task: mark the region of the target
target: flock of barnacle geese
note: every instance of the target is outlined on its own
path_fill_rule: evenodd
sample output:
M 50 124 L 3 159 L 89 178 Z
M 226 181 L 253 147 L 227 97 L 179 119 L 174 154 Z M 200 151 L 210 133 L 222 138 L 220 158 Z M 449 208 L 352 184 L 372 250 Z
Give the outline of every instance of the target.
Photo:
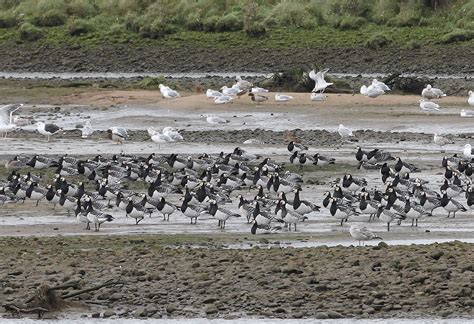
M 67 155 L 56 159 L 46 156 L 16 156 L 6 164 L 7 169 L 12 170 L 7 179 L 0 181 L 0 205 L 31 200 L 37 204 L 46 202 L 64 209 L 68 215 L 74 214 L 79 222 L 84 223 L 88 230 L 93 224 L 95 231 L 99 231 L 101 224 L 112 221 L 117 217 L 128 217 L 137 224 L 159 213 L 167 222 L 172 214 L 182 214 L 194 225 L 203 214 L 209 215 L 218 221 L 218 227 L 224 229 L 228 219 L 240 217 L 251 224 L 251 233 L 256 235 L 257 231 L 275 232 L 286 229 L 296 231 L 298 223 L 324 216 L 317 213 L 324 207 L 341 226 L 348 220 L 363 221 L 378 221 L 386 223 L 389 232 L 391 223 L 411 222 L 411 226 L 418 226 L 418 220 L 433 215 L 433 211 L 439 208 L 446 212 L 448 218 L 473 207 L 474 195 L 471 179 L 473 170 L 472 155 L 468 157 L 452 156 L 442 158 L 441 165 L 444 169 L 444 180 L 441 185 L 427 182 L 411 175 L 420 171 L 416 166 L 380 149 L 364 150 L 358 146 L 355 156 L 357 168 L 380 174 L 381 183 L 369 183 L 348 173 L 332 182 L 332 188 L 324 194 L 323 202 L 313 202 L 299 198 L 304 183 L 302 175 L 285 170 L 285 163 L 277 164 L 269 158 L 255 155 L 237 146 L 232 152 L 192 157 L 151 155 L 144 157 L 121 154 L 108 157 L 98 155 L 91 159 L 77 159 Z M 302 169 L 312 166 L 317 171 L 317 167 L 335 163 L 335 159 L 311 152 L 301 143 L 290 142 L 287 146 L 289 153 L 288 162 Z M 360 241 L 378 237 L 363 228 L 352 228 L 350 233 Z M 48 178 L 35 175 L 35 169 L 54 168 L 54 176 Z M 129 190 L 131 182 L 142 182 L 144 190 Z M 242 195 L 247 191 L 255 190 L 254 198 L 249 201 Z

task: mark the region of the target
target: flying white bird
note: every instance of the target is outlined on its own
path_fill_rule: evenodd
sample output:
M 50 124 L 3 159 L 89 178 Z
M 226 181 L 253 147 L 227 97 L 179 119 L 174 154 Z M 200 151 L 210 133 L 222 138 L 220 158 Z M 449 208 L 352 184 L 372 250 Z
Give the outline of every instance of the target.
M 293 98 L 292 96 L 291 96 L 278 93 L 276 94 L 275 95 L 275 100 L 278 102 L 288 102 L 294 99 Z
M 315 70 L 310 71 L 309 76 L 311 79 L 315 81 L 315 85 L 312 91 L 312 92 L 316 92 L 321 91 L 321 93 L 329 86 L 333 84 L 334 83 L 329 83 L 324 80 L 325 75 L 328 71 L 330 69 L 325 69 L 327 70 L 323 70 L 316 73 Z
M 433 88 L 429 83 L 422 91 L 422 97 L 426 99 L 438 99 L 446 96 L 446 94 L 441 90 L 437 88 Z
M 228 123 L 228 121 L 220 117 L 216 116 L 208 115 L 206 118 L 207 122 L 210 124 L 211 124 L 215 125 Z
M 439 105 L 435 103 L 430 101 L 426 101 L 425 99 L 420 99 L 420 105 L 419 105 L 422 110 L 428 112 L 436 112 L 440 111 L 440 107 Z
M 449 144 L 453 144 L 455 143 L 451 140 L 438 134 L 434 134 L 433 141 L 434 143 L 438 145 L 442 148 L 445 145 Z
M 338 132 L 339 134 L 342 138 L 354 136 L 351 129 L 350 129 L 346 127 L 342 124 L 340 124 L 338 128 Z
M 170 99 L 180 98 L 180 94 L 177 91 L 172 89 L 169 87 L 162 84 L 159 84 L 159 88 L 163 98 Z
M 360 246 L 362 242 L 377 239 L 383 239 L 373 232 L 369 230 L 365 227 L 360 227 L 357 225 L 351 225 L 350 230 L 350 235 L 356 240 L 358 240 Z
M 87 120 L 84 126 L 83 126 L 81 130 L 82 132 L 82 138 L 87 138 L 92 135 L 94 131 L 89 120 Z
M 468 99 L 468 103 L 470 106 L 474 106 L 474 93 L 473 91 L 469 91 L 468 93 L 469 97 Z
M 2 137 L 7 137 L 7 133 L 12 130 L 16 128 L 16 124 L 14 124 L 13 115 L 13 113 L 23 106 L 23 104 L 9 104 L 11 105 L 7 105 L 0 108 L 0 133 L 2 133 Z

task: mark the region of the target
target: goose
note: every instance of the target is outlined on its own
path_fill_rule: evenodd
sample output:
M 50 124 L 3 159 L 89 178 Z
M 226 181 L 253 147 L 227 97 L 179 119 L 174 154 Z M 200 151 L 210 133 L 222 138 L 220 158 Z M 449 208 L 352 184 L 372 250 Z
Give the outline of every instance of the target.
M 394 170 L 399 173 L 405 173 L 416 172 L 420 172 L 420 169 L 419 169 L 414 165 L 406 162 L 401 159 L 400 157 L 396 157 L 395 160 L 396 162 L 394 166 Z
M 227 220 L 231 217 L 240 217 L 240 214 L 231 212 L 230 210 L 220 207 L 218 207 L 217 202 L 214 200 L 210 200 L 210 204 L 208 213 L 218 220 L 218 225 L 221 229 L 225 229 L 225 225 Z
M 86 215 L 86 211 L 82 208 L 81 202 L 79 199 L 77 202 L 77 206 L 75 210 L 75 214 L 77 219 L 80 223 L 85 223 L 86 225 L 85 230 L 90 230 L 90 223 Z
M 180 206 L 180 210 L 186 217 L 190 218 L 191 224 L 196 224 L 197 224 L 197 219 L 200 215 L 205 214 L 207 210 L 204 207 L 187 203 L 189 202 L 185 199 L 184 198 L 182 205 Z M 194 223 L 193 223 L 193 219 L 194 219 Z
M 269 224 L 273 222 L 278 222 L 282 223 L 284 221 L 269 213 L 269 212 L 261 210 L 260 204 L 259 201 L 255 201 L 255 207 L 253 211 L 253 220 L 259 224 L 262 225 Z
M 420 193 L 419 202 L 420 200 L 420 205 L 426 209 L 426 210 L 430 210 L 430 214 L 432 214 L 434 210 L 435 209 L 441 207 L 441 199 L 437 197 L 435 197 L 427 196 L 426 192 L 422 191 Z
M 445 179 L 442 186 L 440 187 L 440 191 L 443 192 L 447 193 L 445 194 L 450 198 L 456 197 L 458 196 L 464 192 L 464 189 L 458 185 L 453 184 L 449 184 L 448 180 L 446 179 Z
M 172 99 L 179 98 L 180 96 L 180 95 L 177 91 L 172 89 L 169 87 L 162 84 L 159 84 L 159 88 L 163 98 L 168 99 Z
M 46 200 L 52 204 L 53 204 L 53 208 L 54 210 L 57 204 L 58 204 L 60 200 L 60 196 L 53 187 L 52 185 L 48 185 L 47 187 L 47 191 L 45 195 Z
M 315 81 L 315 85 L 312 91 L 313 92 L 319 92 L 323 93 L 328 86 L 333 85 L 333 83 L 329 83 L 325 81 L 325 74 L 330 70 L 328 69 L 324 69 L 326 70 L 321 70 L 316 73 L 315 70 L 310 71 L 308 75 L 311 79 Z
M 379 239 L 377 240 L 382 240 L 382 237 L 379 236 L 365 227 L 360 227 L 360 225 L 352 224 L 349 230 L 350 234 L 354 239 L 358 241 L 359 247 L 361 244 L 365 244 L 365 241 Z
M 359 215 L 359 213 L 349 206 L 341 204 L 338 204 L 337 200 L 335 198 L 331 198 L 330 200 L 331 202 L 329 210 L 330 210 L 330 214 L 337 219 L 340 219 L 341 221 L 340 225 L 342 226 L 344 221 L 347 221 L 348 217 L 351 216 Z
M 156 206 L 157 210 L 162 214 L 163 214 L 163 220 L 165 220 L 169 222 L 169 218 L 171 214 L 173 214 L 176 209 L 175 206 L 167 202 L 166 201 L 164 197 L 162 197 Z
M 308 149 L 308 147 L 302 144 L 296 143 L 294 141 L 290 141 L 287 146 L 288 151 L 291 153 L 299 152 L 303 151 L 307 151 Z
M 250 223 L 250 220 L 254 211 L 254 207 L 251 205 L 249 201 L 245 200 L 241 194 L 239 194 L 238 199 L 239 199 L 238 208 L 239 212 L 241 216 L 246 218 L 247 219 L 247 223 Z
M 380 149 L 376 149 L 369 151 L 364 150 L 359 146 L 357 146 L 356 149 L 356 154 L 355 156 L 357 161 L 365 161 L 363 162 L 369 161 L 374 157 L 379 150 Z
M 294 190 L 300 190 L 301 188 L 301 184 L 292 182 L 282 179 L 277 175 L 273 176 L 270 176 L 270 180 L 267 184 L 267 187 L 272 186 L 273 186 L 274 193 L 275 192 L 281 192 L 288 193 Z
M 25 194 L 26 197 L 31 199 L 32 200 L 36 200 L 36 206 L 38 206 L 40 200 L 41 200 L 45 197 L 48 190 L 44 188 L 38 187 L 37 183 L 29 182 L 29 187 L 26 189 Z
M 292 205 L 293 210 L 297 213 L 303 215 L 307 214 L 311 212 L 319 212 L 321 207 L 314 204 L 313 203 L 306 200 L 302 200 L 301 201 L 299 193 L 300 191 L 301 190 L 297 189 L 293 191 L 294 193 L 294 197 Z
M 88 206 L 85 211 L 88 222 L 94 224 L 95 231 L 98 232 L 100 229 L 101 224 L 105 223 L 106 222 L 111 222 L 114 218 L 113 216 L 109 214 L 103 213 L 94 209 L 93 208 L 90 198 L 86 198 L 89 199 L 89 201 Z
M 278 102 L 288 102 L 294 99 L 293 98 L 292 96 L 291 96 L 278 93 L 276 93 L 275 96 L 275 101 Z
M 129 137 L 126 129 L 122 127 L 110 127 L 107 131 L 109 139 L 116 142 L 118 144 L 123 144 L 123 141 L 127 139 Z
M 179 169 L 177 170 L 185 169 L 188 163 L 187 159 L 184 159 L 179 157 L 175 154 L 173 152 L 166 160 L 168 164 L 168 165 L 174 169 Z
M 374 201 L 370 200 L 370 197 L 368 192 L 362 192 L 360 196 L 361 198 L 359 204 L 359 208 L 362 214 L 363 214 L 369 215 L 369 222 L 371 221 L 373 217 L 377 214 L 378 210 L 378 206 L 379 202 Z
M 31 160 L 26 163 L 27 166 L 37 169 L 42 169 L 50 167 L 58 167 L 59 165 L 56 161 L 50 158 L 43 156 L 34 155 L 31 159 Z
M 387 223 L 387 232 L 391 231 L 390 230 L 390 224 L 394 219 L 400 220 L 404 219 L 404 216 L 402 215 L 397 214 L 389 210 L 390 209 L 388 206 L 384 206 L 381 204 L 378 205 L 378 210 L 376 216 L 382 221 Z
M 144 216 L 146 212 L 146 210 L 144 206 L 138 203 L 135 203 L 131 200 L 130 200 L 125 210 L 127 218 L 129 216 L 135 219 L 136 225 L 138 225 L 140 221 L 144 219 Z
M 443 97 L 446 97 L 446 94 L 441 90 L 437 88 L 434 88 L 429 84 L 423 89 L 421 94 L 423 98 L 428 99 L 439 99 Z
M 68 216 L 70 215 L 70 211 L 74 211 L 76 208 L 78 199 L 74 198 L 75 197 L 66 196 L 66 194 L 61 190 L 63 189 L 61 189 L 57 190 L 57 192 L 60 196 L 59 204 L 68 211 Z
M 314 154 L 313 158 L 316 163 L 316 165 L 323 166 L 331 164 L 335 164 L 335 158 L 331 158 L 326 156 L 321 155 L 320 153 L 315 153 L 317 154 Z
M 63 129 L 57 126 L 58 125 L 52 124 L 50 123 L 46 124 L 43 122 L 38 122 L 36 123 L 37 127 L 37 130 L 40 134 L 48 136 L 47 137 L 47 141 L 49 142 L 51 136 L 56 134 Z
M 445 191 L 442 192 L 443 195 L 440 201 L 441 203 L 441 207 L 443 207 L 448 213 L 447 219 L 448 218 L 449 218 L 451 214 L 452 212 L 453 214 L 453 218 L 455 218 L 455 216 L 456 212 L 460 211 L 464 212 L 468 210 L 462 205 L 462 204 L 455 200 L 449 197 Z
M 355 178 L 350 174 L 345 174 L 342 180 L 342 187 L 352 192 L 355 192 L 361 188 L 367 186 L 367 182 L 365 179 L 361 178 Z
M 288 227 L 288 229 L 291 233 L 291 226 L 293 223 L 294 227 L 294 231 L 296 231 L 296 223 L 299 222 L 303 222 L 303 221 L 308 219 L 308 217 L 300 214 L 293 210 L 289 209 L 286 208 L 286 202 L 282 200 L 280 200 L 277 205 L 276 209 L 275 210 L 275 214 L 277 213 L 279 208 L 281 211 L 281 215 L 280 217 L 283 221 Z
M 418 227 L 418 219 L 427 216 L 431 216 L 431 212 L 430 214 L 423 206 L 415 204 L 414 202 L 411 202 L 409 196 L 405 197 L 406 201 L 405 202 L 404 213 L 407 219 L 411 219 L 412 221 L 412 227 L 414 226 Z
M 268 223 L 260 224 L 256 221 L 254 221 L 252 226 L 251 229 L 251 234 L 256 235 L 257 231 L 258 228 L 267 232 L 273 233 L 281 230 L 283 228 L 279 225 L 277 225 L 273 223 Z

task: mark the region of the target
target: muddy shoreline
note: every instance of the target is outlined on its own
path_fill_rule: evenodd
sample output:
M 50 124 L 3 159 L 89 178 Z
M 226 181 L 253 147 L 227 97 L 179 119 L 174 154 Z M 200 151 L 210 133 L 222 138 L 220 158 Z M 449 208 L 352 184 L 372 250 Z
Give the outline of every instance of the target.
M 75 44 L 44 44 L 38 43 L 6 44 L 0 47 L 0 71 L 46 71 L 57 72 L 61 71 L 76 72 L 92 71 L 96 72 L 117 71 L 137 72 L 156 71 L 169 72 L 246 71 L 273 72 L 297 68 L 309 68 L 313 66 L 327 67 L 334 71 L 351 73 L 394 72 L 416 73 L 414 72 L 453 74 L 472 73 L 471 57 L 467 54 L 472 47 L 472 42 L 445 45 L 425 45 L 415 49 L 390 46 L 376 50 L 359 47 L 292 48 L 288 49 L 250 48 L 217 49 L 210 47 L 195 47 L 188 48 L 177 46 L 173 47 L 156 44 L 145 44 L 141 46 L 108 43 L 98 46 L 83 46 Z
M 326 247 L 302 249 L 283 248 L 272 244 L 277 236 L 267 236 L 268 248 L 256 248 L 248 250 L 221 250 L 222 237 L 164 236 L 17 238 L 0 238 L 0 254 L 5 264 L 0 270 L 3 286 L 2 304 L 26 300 L 40 283 L 54 286 L 75 281 L 86 287 L 110 279 L 120 279 L 126 284 L 82 295 L 71 300 L 72 308 L 47 314 L 47 318 L 61 317 L 74 312 L 86 317 L 151 318 L 204 317 L 215 318 L 263 317 L 268 318 L 388 318 L 396 317 L 411 318 L 421 317 L 472 318 L 474 270 L 472 261 L 474 256 L 473 245 L 459 242 L 403 247 L 381 245 L 373 247 Z M 187 246 L 200 241 L 202 248 L 192 249 Z

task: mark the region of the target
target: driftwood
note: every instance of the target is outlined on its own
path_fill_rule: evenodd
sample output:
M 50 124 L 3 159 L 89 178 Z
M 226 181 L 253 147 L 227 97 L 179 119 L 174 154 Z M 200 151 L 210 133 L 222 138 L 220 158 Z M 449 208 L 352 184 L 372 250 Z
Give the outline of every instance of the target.
M 116 279 L 111 279 L 101 284 L 84 289 L 59 296 L 57 295 L 55 291 L 68 288 L 78 288 L 79 282 L 50 287 L 44 284 L 39 286 L 32 297 L 27 300 L 25 306 L 20 306 L 13 304 L 7 304 L 3 305 L 6 311 L 14 312 L 18 314 L 23 313 L 37 313 L 39 319 L 45 312 L 52 311 L 57 311 L 71 305 L 70 302 L 65 301 L 65 299 L 71 298 L 82 294 L 101 289 L 102 288 L 117 285 L 124 285 L 123 281 Z
M 22 308 L 16 305 L 12 304 L 6 304 L 2 306 L 4 307 L 6 311 L 8 311 L 19 314 L 22 313 L 37 313 L 39 319 L 40 318 L 41 318 L 44 313 L 49 311 L 48 309 L 40 307 L 26 308 Z

